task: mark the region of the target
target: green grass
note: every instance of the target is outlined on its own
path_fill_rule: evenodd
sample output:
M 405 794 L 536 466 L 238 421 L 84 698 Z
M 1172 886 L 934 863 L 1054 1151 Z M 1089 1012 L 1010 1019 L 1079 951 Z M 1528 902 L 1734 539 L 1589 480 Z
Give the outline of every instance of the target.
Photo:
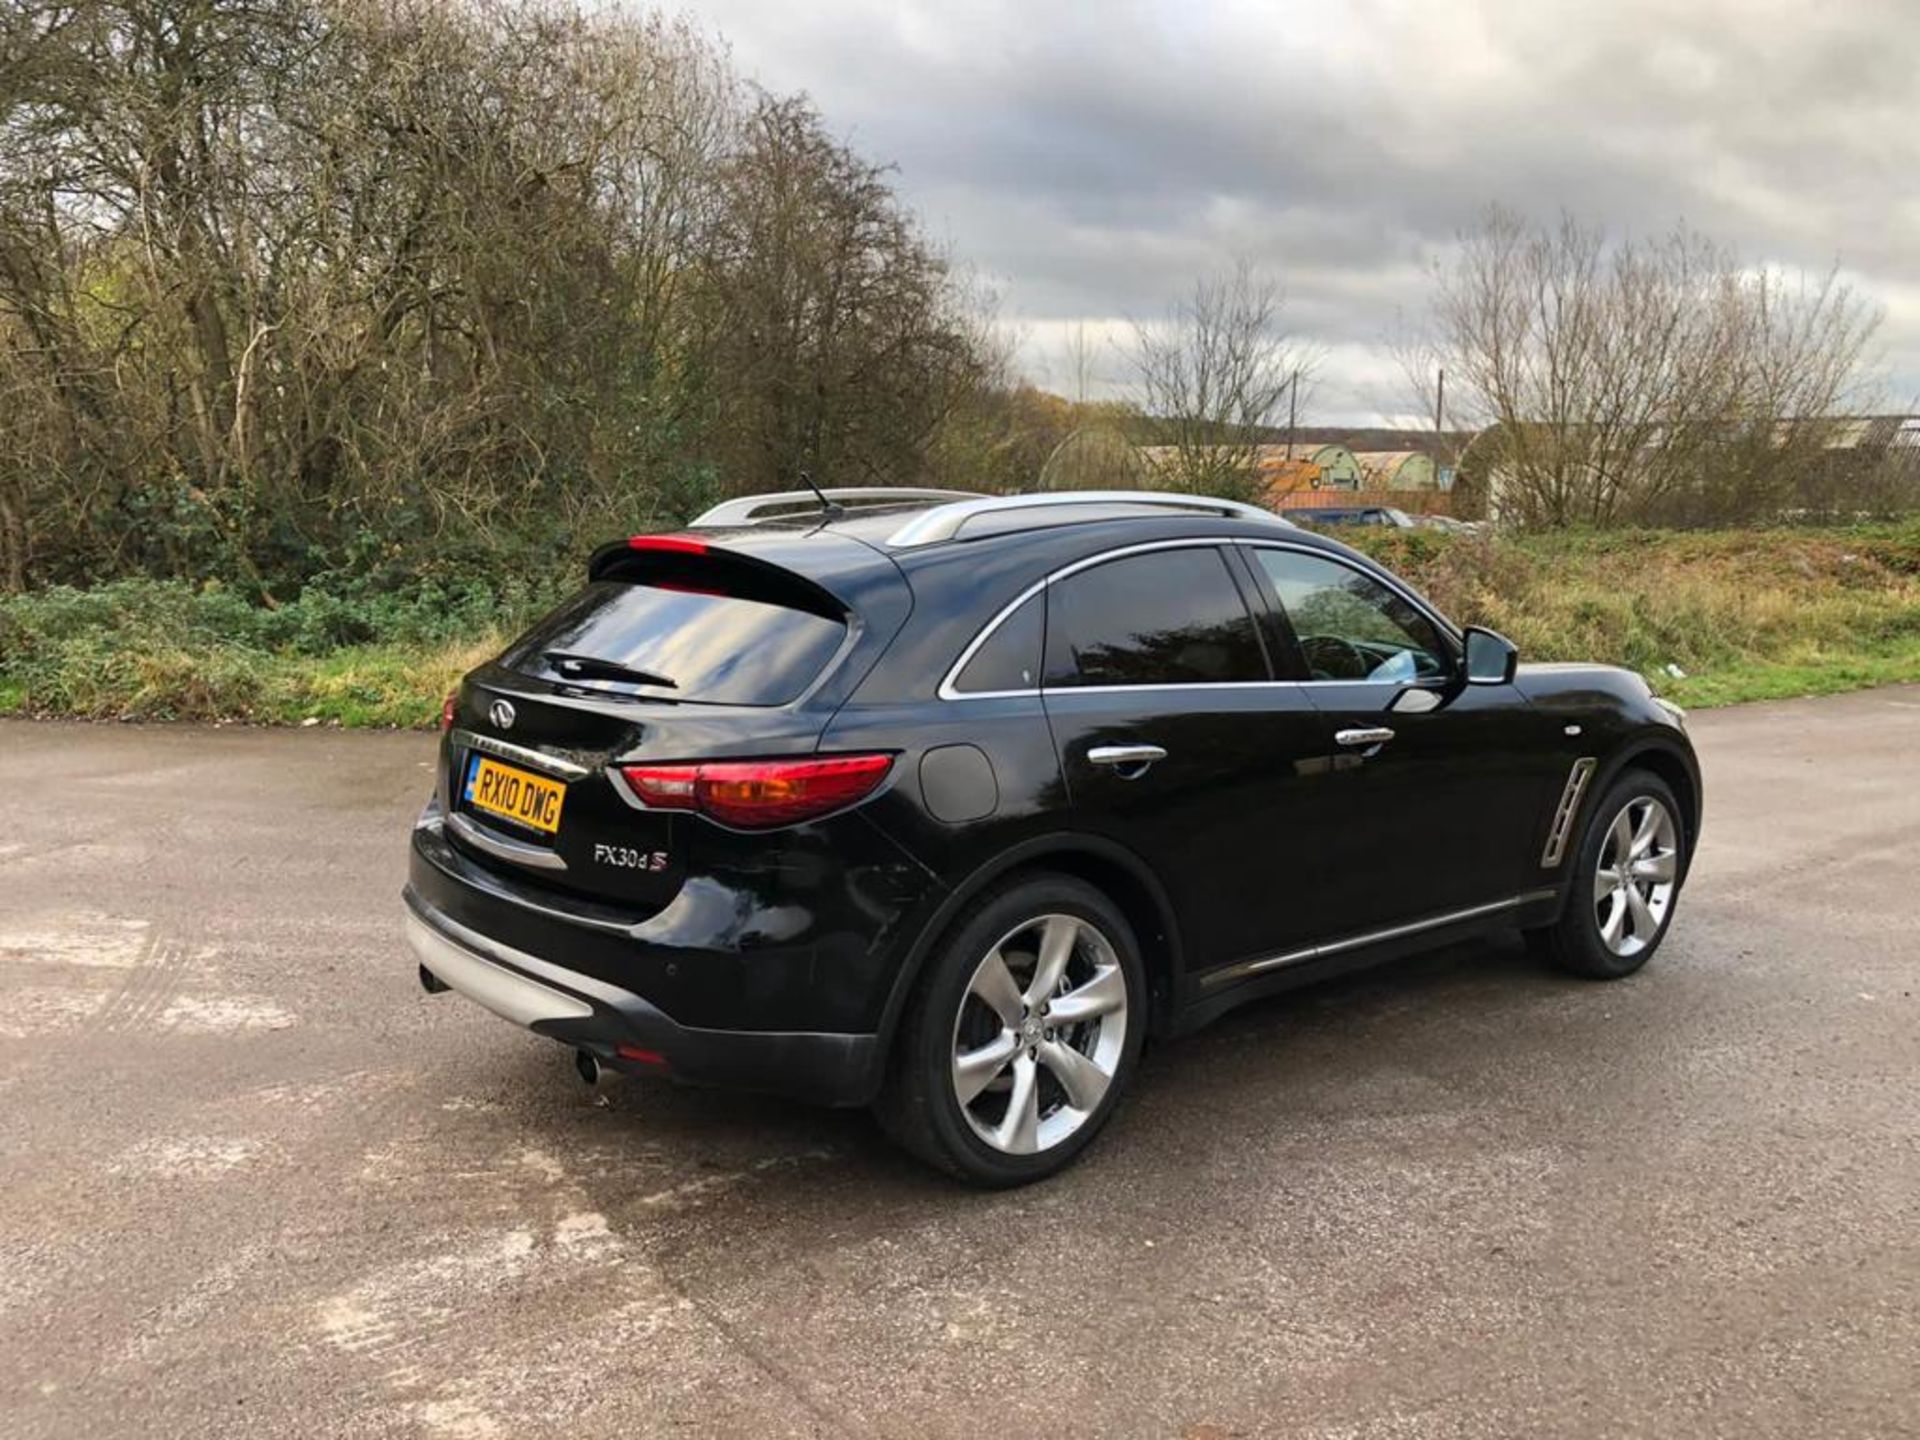
M 1860 657 L 1810 657 L 1801 661 L 1755 662 L 1727 667 L 1717 673 L 1680 679 L 1660 678 L 1659 692 L 1688 707 L 1704 708 L 1756 701 L 1831 694 L 1885 685 L 1920 683 L 1920 644 L 1895 653 Z
M 1417 584 L 1456 620 L 1486 624 L 1510 636 L 1529 660 L 1600 660 L 1639 670 L 1659 692 L 1687 705 L 1710 706 L 1920 680 L 1920 522 L 1848 529 L 1702 532 L 1616 531 L 1481 538 L 1423 532 L 1358 532 L 1358 543 Z
M 1500 629 L 1534 660 L 1590 660 L 1627 665 L 1683 705 L 1708 706 L 1920 681 L 1920 522 L 1852 529 L 1701 532 L 1616 531 L 1469 538 L 1432 532 L 1350 532 L 1350 538 L 1417 584 L 1454 618 Z M 89 590 L 55 589 L 0 599 L 0 713 L 154 720 L 236 720 L 270 724 L 335 723 L 345 726 L 429 726 L 456 678 L 489 655 L 555 596 L 489 582 L 358 593 L 315 590 L 268 610 L 220 588 L 126 579 Z
M 473 588 L 456 594 L 424 586 L 410 594 L 347 598 L 317 592 L 267 611 L 219 589 L 129 579 L 86 591 L 59 588 L 0 600 L 0 712 L 102 719 L 223 720 L 295 725 L 309 720 L 352 726 L 421 726 L 436 723 L 441 699 L 461 674 L 500 649 L 506 637 L 550 598 Z

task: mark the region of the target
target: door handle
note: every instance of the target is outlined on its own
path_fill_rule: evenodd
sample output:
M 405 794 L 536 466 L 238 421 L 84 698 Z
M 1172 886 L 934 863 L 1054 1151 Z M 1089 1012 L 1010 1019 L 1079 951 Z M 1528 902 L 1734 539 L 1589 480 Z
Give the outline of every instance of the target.
M 1141 743 L 1134 744 L 1095 746 L 1087 752 L 1088 763 L 1120 769 L 1142 769 L 1166 757 L 1166 749 L 1157 745 Z
M 1361 747 L 1379 745 L 1391 741 L 1395 736 L 1395 731 L 1386 727 L 1344 729 L 1338 731 L 1334 738 L 1339 745 L 1347 747 Z

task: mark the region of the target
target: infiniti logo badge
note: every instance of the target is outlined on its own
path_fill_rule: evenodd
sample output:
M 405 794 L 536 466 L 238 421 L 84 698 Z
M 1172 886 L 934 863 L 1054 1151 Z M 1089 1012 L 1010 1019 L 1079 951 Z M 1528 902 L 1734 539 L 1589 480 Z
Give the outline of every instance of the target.
M 495 699 L 489 708 L 488 715 L 494 726 L 502 730 L 512 729 L 516 718 L 516 709 L 507 699 Z

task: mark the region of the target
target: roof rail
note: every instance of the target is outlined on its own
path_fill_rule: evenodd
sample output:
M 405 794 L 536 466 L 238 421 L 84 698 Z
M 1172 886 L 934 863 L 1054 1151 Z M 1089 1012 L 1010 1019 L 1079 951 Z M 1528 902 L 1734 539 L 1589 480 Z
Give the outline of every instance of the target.
M 964 525 L 976 516 L 1011 511 L 1079 505 L 1122 504 L 1204 512 L 1240 519 L 1258 520 L 1291 528 L 1291 523 L 1270 511 L 1249 504 L 1213 497 L 1148 491 L 1142 490 L 1048 492 L 963 499 L 914 515 L 889 537 L 887 543 L 894 548 L 911 548 L 956 538 Z
M 753 524 L 770 512 L 804 504 L 820 510 L 822 496 L 837 506 L 851 508 L 863 505 L 881 506 L 906 503 L 962 501 L 982 497 L 978 492 L 925 488 L 895 487 L 845 487 L 821 491 L 801 490 L 760 494 L 731 499 L 712 507 L 693 520 L 689 528 L 709 528 Z

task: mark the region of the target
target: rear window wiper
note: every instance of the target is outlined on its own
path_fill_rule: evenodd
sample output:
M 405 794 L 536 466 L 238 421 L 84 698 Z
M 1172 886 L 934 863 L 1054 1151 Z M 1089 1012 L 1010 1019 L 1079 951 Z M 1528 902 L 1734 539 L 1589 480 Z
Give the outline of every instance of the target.
M 543 658 L 568 680 L 596 679 L 617 681 L 668 689 L 678 688 L 672 679 L 604 658 L 547 650 Z

